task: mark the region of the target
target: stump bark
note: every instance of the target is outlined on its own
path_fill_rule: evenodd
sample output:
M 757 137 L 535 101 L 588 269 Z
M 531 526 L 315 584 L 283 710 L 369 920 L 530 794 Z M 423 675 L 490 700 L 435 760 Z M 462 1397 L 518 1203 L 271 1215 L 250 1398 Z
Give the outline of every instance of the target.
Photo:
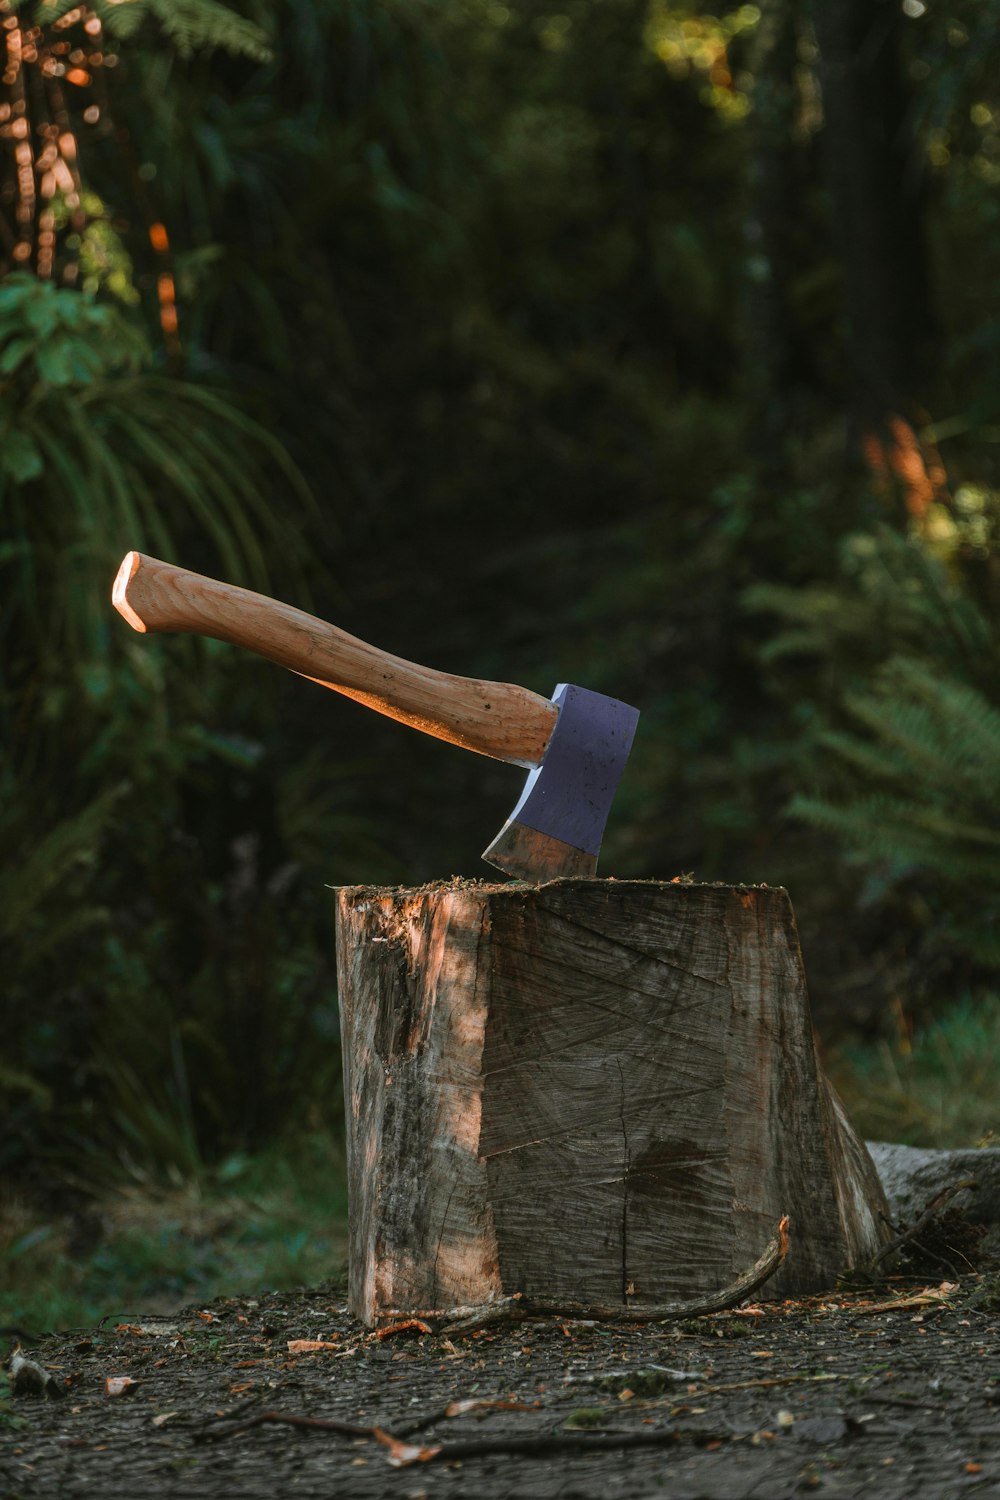
M 791 1216 L 792 1250 L 764 1295 L 789 1296 L 828 1288 L 842 1270 L 871 1259 L 885 1238 L 883 1192 L 866 1148 L 853 1131 L 817 1060 L 792 905 L 784 889 L 568 878 L 536 887 L 455 882 L 416 889 L 344 888 L 338 897 L 338 967 L 345 1076 L 350 1204 L 349 1299 L 352 1312 L 370 1326 L 392 1309 L 411 1311 L 485 1302 L 515 1292 L 634 1308 L 707 1293 L 727 1284 L 757 1258 L 784 1212 Z

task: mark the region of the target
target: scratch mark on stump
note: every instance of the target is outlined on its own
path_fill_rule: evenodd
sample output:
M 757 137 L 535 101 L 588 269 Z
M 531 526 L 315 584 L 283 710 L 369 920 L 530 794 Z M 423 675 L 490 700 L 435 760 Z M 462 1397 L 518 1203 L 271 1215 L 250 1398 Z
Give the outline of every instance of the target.
M 630 1151 L 626 1118 L 625 1079 L 621 1061 L 616 1059 L 620 1082 L 620 1104 L 619 1109 L 623 1140 L 623 1171 L 622 1182 L 623 1186 L 621 1232 L 621 1256 L 622 1298 L 626 1303 L 630 1294 L 627 1264 Z
M 452 1186 L 447 1199 L 437 1239 L 432 1277 L 432 1286 L 435 1300 L 437 1298 L 439 1283 L 439 1269 L 440 1257 L 452 1201 L 458 1186 L 456 1181 Z

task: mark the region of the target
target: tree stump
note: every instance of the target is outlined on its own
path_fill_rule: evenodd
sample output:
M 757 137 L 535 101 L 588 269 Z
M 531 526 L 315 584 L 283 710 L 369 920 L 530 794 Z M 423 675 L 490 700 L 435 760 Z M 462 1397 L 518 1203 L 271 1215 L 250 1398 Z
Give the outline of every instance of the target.
M 350 1209 L 349 1296 L 351 1311 L 370 1326 L 387 1313 L 483 1303 L 515 1292 L 633 1308 L 710 1293 L 732 1281 L 758 1258 L 782 1214 L 790 1215 L 792 1249 L 764 1295 L 783 1297 L 826 1289 L 841 1271 L 870 1259 L 884 1239 L 884 1197 L 873 1165 L 823 1074 L 815 1053 L 802 960 L 789 896 L 780 888 L 564 878 L 538 886 L 453 881 L 417 889 L 343 888 L 338 900 L 338 966 L 345 1076 Z

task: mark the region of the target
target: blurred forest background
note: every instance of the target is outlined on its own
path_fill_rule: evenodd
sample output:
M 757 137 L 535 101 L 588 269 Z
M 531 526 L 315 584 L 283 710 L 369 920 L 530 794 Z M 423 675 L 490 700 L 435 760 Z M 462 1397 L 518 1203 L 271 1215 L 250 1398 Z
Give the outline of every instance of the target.
M 616 694 L 644 710 L 634 754 L 611 818 L 602 873 L 780 883 L 792 891 L 826 1060 L 868 1134 L 951 1145 L 988 1137 L 1000 1071 L 1000 142 L 999 0 L 764 0 L 730 9 L 682 0 L 0 0 L 0 981 L 2 985 L 0 1309 L 49 1317 L 236 1277 L 328 1274 L 336 1252 L 341 1104 L 330 885 L 486 875 L 478 857 L 517 797 L 522 773 L 420 736 L 234 649 L 181 637 L 138 638 L 109 607 L 110 581 L 130 547 L 288 599 L 391 651 L 454 672 L 520 682 L 546 695 L 564 678 Z

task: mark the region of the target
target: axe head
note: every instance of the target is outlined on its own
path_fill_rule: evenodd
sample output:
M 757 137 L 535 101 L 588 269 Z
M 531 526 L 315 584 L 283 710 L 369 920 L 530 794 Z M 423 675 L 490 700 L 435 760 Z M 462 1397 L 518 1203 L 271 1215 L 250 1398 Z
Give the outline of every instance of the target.
M 560 683 L 551 700 L 560 711 L 540 765 L 529 773 L 523 792 L 507 823 L 483 854 L 483 859 L 518 879 L 534 882 L 566 876 L 594 876 L 610 806 L 632 745 L 639 711 L 617 700 L 577 686 Z

